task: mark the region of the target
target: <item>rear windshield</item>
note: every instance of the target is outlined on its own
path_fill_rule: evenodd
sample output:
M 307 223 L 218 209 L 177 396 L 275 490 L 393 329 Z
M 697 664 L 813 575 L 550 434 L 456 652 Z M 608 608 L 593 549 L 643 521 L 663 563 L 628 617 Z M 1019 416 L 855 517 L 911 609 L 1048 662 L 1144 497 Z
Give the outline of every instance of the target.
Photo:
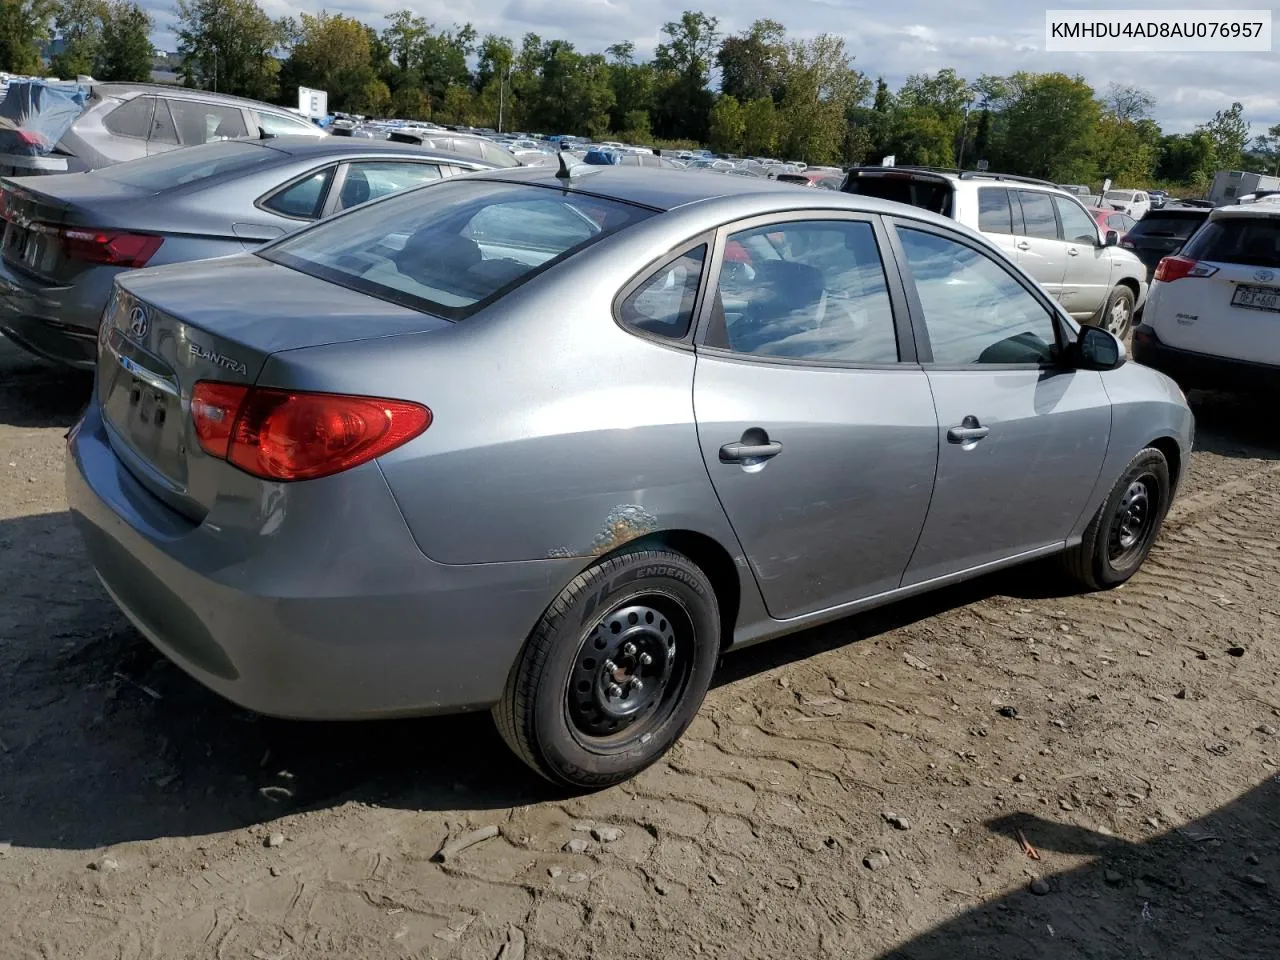
M 1104 195 L 1104 199 L 1125 202 L 1134 201 L 1134 193 L 1131 191 L 1107 191 Z
M 1129 237 L 1150 236 L 1185 240 L 1194 232 L 1207 217 L 1208 210 L 1198 214 L 1190 214 L 1178 216 L 1156 213 L 1149 213 L 1136 223 L 1129 231 Z
M 227 140 L 187 147 L 99 169 L 94 175 L 135 187 L 149 188 L 157 192 L 227 173 L 245 170 L 281 158 L 279 152 L 251 142 Z
M 1280 267 L 1280 217 L 1227 217 L 1209 222 L 1183 249 L 1183 255 L 1191 259 L 1272 268 Z
M 547 268 L 611 234 L 653 215 L 651 211 L 624 203 L 523 184 L 487 181 L 442 181 L 354 209 L 351 213 L 325 220 L 259 252 L 261 256 L 285 266 L 364 293 L 455 320 L 471 315 Z
M 903 176 L 851 175 L 844 188 L 846 192 L 906 204 L 947 216 L 951 216 L 951 189 L 949 184 L 941 180 L 913 178 Z

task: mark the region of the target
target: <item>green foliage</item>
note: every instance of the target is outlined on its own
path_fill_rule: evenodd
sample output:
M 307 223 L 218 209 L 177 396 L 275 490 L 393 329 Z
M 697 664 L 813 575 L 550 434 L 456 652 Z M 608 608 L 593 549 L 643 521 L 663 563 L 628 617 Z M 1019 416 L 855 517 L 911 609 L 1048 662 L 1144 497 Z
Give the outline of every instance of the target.
M 183 58 L 180 73 L 186 85 L 263 100 L 272 99 L 276 94 L 280 63 L 273 54 L 287 41 L 287 23 L 272 21 L 254 0 L 177 0 L 177 31 L 179 52 Z
M 1235 101 L 1228 110 L 1218 110 L 1210 121 L 1196 128 L 1209 135 L 1213 142 L 1217 158 L 1222 169 L 1239 169 L 1243 152 L 1249 140 L 1249 123 L 1243 119 L 1243 108 L 1241 103 Z
M 712 107 L 709 122 L 709 136 L 711 148 L 719 152 L 737 154 L 742 150 L 746 124 L 746 118 L 742 106 L 733 96 L 721 95 Z
M 55 0 L 0 0 L 0 70 L 22 74 L 37 74 L 41 72 L 41 46 L 50 35 L 52 24 L 57 8 Z
M 154 26 L 153 18 L 135 0 L 112 0 L 106 6 L 102 24 L 101 42 L 95 76 L 104 81 L 144 82 L 151 79 L 153 51 L 149 36 Z

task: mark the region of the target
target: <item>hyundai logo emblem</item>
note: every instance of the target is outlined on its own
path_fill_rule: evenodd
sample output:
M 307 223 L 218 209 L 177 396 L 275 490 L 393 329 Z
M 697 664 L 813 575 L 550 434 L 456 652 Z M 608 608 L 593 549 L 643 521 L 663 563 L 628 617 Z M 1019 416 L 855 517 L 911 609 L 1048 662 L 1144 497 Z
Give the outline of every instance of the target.
M 148 319 L 147 314 L 144 308 L 140 306 L 134 306 L 130 312 L 129 317 L 129 329 L 131 334 L 136 338 L 141 338 L 145 336 L 148 330 Z
M 1271 281 L 1273 279 L 1274 275 L 1273 271 L 1267 270 L 1257 270 L 1254 275 L 1254 279 L 1261 282 Z

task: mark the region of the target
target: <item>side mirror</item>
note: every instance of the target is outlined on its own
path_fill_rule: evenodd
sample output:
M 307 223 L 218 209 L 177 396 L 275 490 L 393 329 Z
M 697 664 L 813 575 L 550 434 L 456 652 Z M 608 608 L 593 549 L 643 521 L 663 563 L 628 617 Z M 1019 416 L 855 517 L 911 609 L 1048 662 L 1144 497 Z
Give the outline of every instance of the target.
M 1118 231 L 1112 230 L 1107 230 L 1105 234 L 1104 246 L 1109 247 L 1118 245 L 1119 241 L 1119 235 Z
M 1076 364 L 1081 369 L 1104 371 L 1113 370 L 1123 365 L 1127 359 L 1127 352 L 1123 342 L 1102 327 L 1083 326 L 1077 338 L 1075 353 Z

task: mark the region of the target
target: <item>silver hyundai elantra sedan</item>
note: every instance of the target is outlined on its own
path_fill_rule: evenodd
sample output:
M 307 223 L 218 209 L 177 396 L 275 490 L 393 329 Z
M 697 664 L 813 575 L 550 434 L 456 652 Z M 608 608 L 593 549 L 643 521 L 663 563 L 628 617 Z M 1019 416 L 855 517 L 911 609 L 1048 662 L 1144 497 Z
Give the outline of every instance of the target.
M 1079 328 L 1033 281 L 976 232 L 925 211 L 868 198 L 710 173 L 581 166 L 471 174 L 372 202 L 243 256 L 121 273 L 100 334 L 95 396 L 69 438 L 68 499 L 98 576 L 137 628 L 187 672 L 231 700 L 263 713 L 300 718 L 362 718 L 491 709 L 507 742 L 532 768 L 561 785 L 595 789 L 628 778 L 665 753 L 697 713 L 721 653 L 1016 563 L 1060 554 L 1062 573 L 1089 590 L 1125 582 L 1145 560 L 1189 461 L 1194 422 L 1179 388 L 1161 374 L 1128 361 L 1122 344 L 1101 328 Z

